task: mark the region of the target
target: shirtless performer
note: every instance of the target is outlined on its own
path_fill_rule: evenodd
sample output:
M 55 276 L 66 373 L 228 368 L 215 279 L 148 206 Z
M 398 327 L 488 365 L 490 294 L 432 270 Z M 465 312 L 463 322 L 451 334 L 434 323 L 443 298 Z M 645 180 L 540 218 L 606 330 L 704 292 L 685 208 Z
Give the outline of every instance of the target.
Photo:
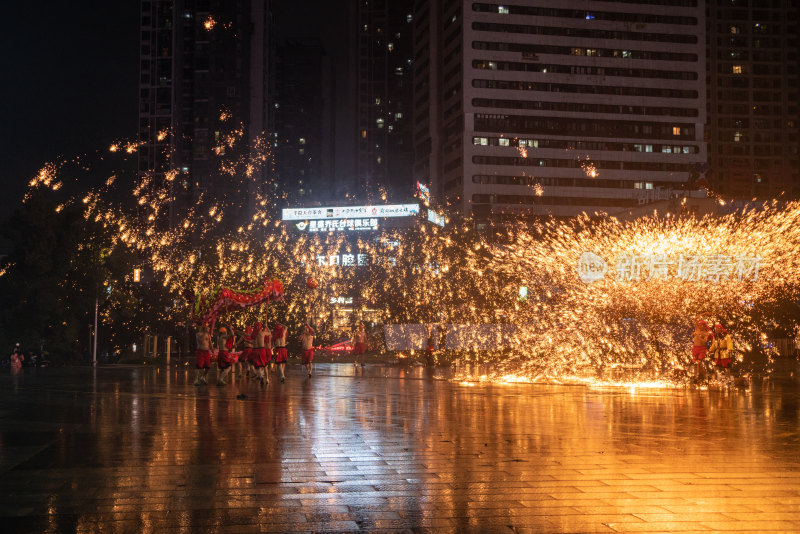
M 315 330 L 307 323 L 303 327 L 303 332 L 301 336 L 302 352 L 302 362 L 307 368 L 309 379 L 312 375 L 312 373 L 314 350 L 313 346 Z
M 229 351 L 235 346 L 235 335 L 232 327 L 229 324 L 228 327 L 220 327 L 218 332 L 217 341 L 217 345 L 218 353 L 217 362 L 220 373 L 218 377 L 217 385 L 222 386 L 226 385 L 225 379 L 231 372 L 236 361 L 235 357 L 231 355 Z M 228 331 L 230 328 L 230 334 Z
M 287 362 L 288 356 L 286 347 L 287 329 L 279 323 L 276 323 L 273 329 L 272 335 L 273 347 L 274 345 L 275 361 L 279 367 L 280 375 L 280 379 L 282 383 L 285 381 L 285 367 Z
M 240 366 L 238 374 L 240 378 L 244 372 L 249 377 L 253 368 L 251 361 L 251 352 L 253 348 L 253 330 L 252 326 L 247 326 L 240 340 L 242 344 L 242 350 L 239 359 L 239 364 Z
M 352 341 L 353 345 L 353 354 L 355 357 L 354 366 L 358 366 L 360 361 L 361 367 L 364 367 L 364 356 L 366 348 L 366 335 L 363 323 L 360 323 L 355 333 L 354 333 Z
M 695 328 L 693 336 L 692 359 L 696 366 L 696 370 L 695 379 L 699 379 L 701 375 L 706 376 L 706 371 L 703 362 L 707 354 L 707 342 L 709 339 L 709 330 L 706 322 L 698 317 L 695 322 Z
M 269 377 L 265 370 L 269 358 L 266 346 L 268 331 L 266 331 L 261 323 L 257 323 L 254 332 L 253 349 L 252 353 L 255 355 L 252 360 L 256 368 L 256 374 L 260 381 L 262 386 L 269 383 Z
M 211 354 L 210 349 L 212 340 L 206 326 L 201 326 L 196 333 L 197 346 L 196 353 L 196 366 L 197 370 L 194 385 L 199 386 L 207 383 L 206 376 L 210 368 L 211 360 Z

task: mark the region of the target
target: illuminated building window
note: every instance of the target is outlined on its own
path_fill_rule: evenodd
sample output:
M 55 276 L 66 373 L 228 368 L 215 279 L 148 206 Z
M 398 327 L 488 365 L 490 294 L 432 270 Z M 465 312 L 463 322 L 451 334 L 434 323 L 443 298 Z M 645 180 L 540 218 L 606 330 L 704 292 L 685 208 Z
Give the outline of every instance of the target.
M 378 128 L 383 128 L 384 126 L 384 120 L 383 118 L 380 118 L 376 119 L 376 124 Z
M 299 144 L 301 145 L 305 145 L 306 143 L 306 139 L 301 137 L 300 139 L 299 137 Z
M 681 128 L 676 126 L 675 125 L 672 130 L 673 135 L 681 135 Z
M 735 74 L 742 74 L 742 66 L 740 65 L 735 65 L 733 66 L 732 67 L 732 73 Z
M 362 130 L 361 135 L 361 137 L 365 139 L 367 136 L 367 132 L 366 130 Z
M 653 145 L 645 145 L 645 152 L 653 152 Z
M 736 142 L 741 142 L 742 140 L 742 133 L 737 131 L 737 132 L 734 133 L 733 140 Z
M 394 47 L 394 46 L 393 42 L 389 42 L 391 43 L 388 43 L 387 47 L 389 51 L 393 51 Z
M 501 5 L 502 6 L 498 6 L 498 13 L 501 14 L 509 14 L 509 8 Z
M 737 26 L 734 25 L 730 27 L 730 33 L 733 34 L 739 34 L 740 32 L 740 28 Z
M 505 138 L 500 138 L 499 141 L 499 146 L 503 146 L 508 147 L 509 145 L 509 139 Z

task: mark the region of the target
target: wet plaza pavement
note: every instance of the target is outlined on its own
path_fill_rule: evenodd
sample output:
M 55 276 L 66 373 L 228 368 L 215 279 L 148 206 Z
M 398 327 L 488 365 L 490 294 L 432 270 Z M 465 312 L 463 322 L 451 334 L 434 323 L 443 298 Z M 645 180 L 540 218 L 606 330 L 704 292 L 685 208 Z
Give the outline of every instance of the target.
M 746 390 L 635 389 L 523 384 L 471 385 L 441 379 L 433 369 L 372 366 L 355 371 L 350 364 L 317 365 L 313 379 L 306 378 L 298 365 L 290 367 L 285 385 L 274 379 L 265 390 L 244 379 L 224 387 L 192 387 L 193 372 L 185 367 L 130 366 L 25 370 L 21 375 L 0 374 L 0 522 L 3 532 L 247 532 L 274 531 L 643 532 L 773 531 L 800 532 L 800 397 L 796 383 L 766 384 Z

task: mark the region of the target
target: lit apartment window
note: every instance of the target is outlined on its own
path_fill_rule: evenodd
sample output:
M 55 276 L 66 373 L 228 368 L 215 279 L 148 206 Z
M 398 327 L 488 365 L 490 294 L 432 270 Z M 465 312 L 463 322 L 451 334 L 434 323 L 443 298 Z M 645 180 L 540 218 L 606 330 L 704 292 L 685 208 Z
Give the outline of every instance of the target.
M 496 70 L 497 68 L 497 63 L 495 62 L 489 61 L 488 64 L 488 68 L 492 70 Z
M 389 51 L 393 51 L 394 47 L 394 46 L 393 42 L 389 42 L 391 43 L 388 43 L 387 47 Z
M 589 56 L 597 56 L 597 50 L 595 49 L 586 49 L 586 55 Z
M 396 113 L 395 114 L 395 119 L 397 120 L 402 119 L 403 115 L 402 112 L 398 112 Z
M 736 35 L 740 33 L 740 29 L 738 26 L 734 25 L 730 27 L 730 33 Z
M 299 150 L 298 148 L 298 153 L 301 155 L 303 155 L 305 152 L 304 148 L 300 148 Z
M 638 152 L 642 152 L 643 150 L 643 145 L 641 144 L 634 144 L 634 151 Z
M 742 66 L 740 65 L 735 65 L 733 66 L 732 67 L 732 73 L 735 74 L 742 74 Z
M 648 145 L 650 144 L 646 145 L 645 146 L 645 152 L 653 152 L 653 145 Z
M 503 146 L 506 147 L 510 146 L 509 141 L 509 139 L 505 138 L 500 138 L 499 141 L 499 146 Z
M 407 23 L 411 23 L 413 21 L 413 17 L 412 14 L 408 14 L 406 19 L 407 21 Z
M 682 147 L 682 152 L 685 154 L 690 154 L 691 152 L 691 147 L 687 146 L 683 146 L 685 147 Z
M 672 153 L 672 148 L 669 146 L 662 146 L 662 153 Z
M 305 145 L 306 143 L 306 139 L 301 137 L 298 142 L 299 142 L 300 145 Z
M 501 5 L 499 6 L 498 7 L 498 13 L 501 14 L 509 14 L 509 8 Z
M 737 131 L 737 132 L 734 133 L 733 140 L 736 142 L 741 142 L 742 140 L 742 133 Z
M 571 55 L 581 56 L 584 55 L 584 49 L 578 48 L 571 48 Z
M 623 50 L 622 53 L 622 57 L 624 58 L 628 58 L 632 57 L 632 55 L 631 51 Z
M 361 135 L 361 137 L 365 139 L 367 136 L 367 130 L 362 130 Z
M 674 126 L 672 132 L 673 130 L 673 135 L 681 135 L 681 128 L 676 126 Z

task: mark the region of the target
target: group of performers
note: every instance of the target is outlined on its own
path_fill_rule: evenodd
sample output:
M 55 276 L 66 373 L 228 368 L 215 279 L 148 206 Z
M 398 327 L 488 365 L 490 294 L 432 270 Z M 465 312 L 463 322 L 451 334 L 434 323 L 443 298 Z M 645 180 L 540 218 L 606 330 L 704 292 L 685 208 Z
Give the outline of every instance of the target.
M 730 371 L 732 360 L 733 343 L 731 335 L 723 325 L 717 322 L 712 329 L 705 320 L 699 317 L 695 319 L 695 328 L 693 336 L 692 359 L 696 366 L 695 380 L 707 375 L 703 360 L 710 354 L 714 359 L 715 367 L 720 368 L 727 378 L 731 378 Z
M 238 368 L 238 376 L 252 377 L 259 381 L 262 387 L 269 383 L 268 365 L 271 369 L 277 366 L 280 373 L 280 382 L 285 382 L 285 368 L 288 357 L 287 345 L 288 329 L 283 325 L 277 322 L 271 330 L 260 322 L 256 322 L 254 326 L 247 326 L 238 338 L 235 330 L 230 324 L 222 326 L 217 329 L 214 340 L 208 326 L 201 326 L 196 333 L 197 340 L 196 361 L 197 373 L 194 385 L 199 386 L 207 383 L 207 375 L 211 367 L 212 351 L 216 346 L 219 373 L 217 383 L 219 387 L 227 384 L 226 379 Z M 314 350 L 313 346 L 315 331 L 307 322 L 301 332 L 302 362 L 311 378 L 312 372 Z M 234 352 L 240 345 L 242 351 Z

